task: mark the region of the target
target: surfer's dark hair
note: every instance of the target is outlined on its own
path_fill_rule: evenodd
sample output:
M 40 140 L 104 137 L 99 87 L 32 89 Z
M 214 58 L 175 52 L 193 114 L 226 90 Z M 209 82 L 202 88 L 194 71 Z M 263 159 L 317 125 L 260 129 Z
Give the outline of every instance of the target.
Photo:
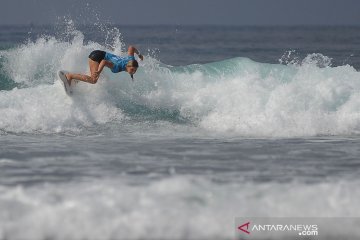
M 128 62 L 127 65 L 129 67 L 133 67 L 138 68 L 139 66 L 138 62 L 136 60 L 132 60 Z

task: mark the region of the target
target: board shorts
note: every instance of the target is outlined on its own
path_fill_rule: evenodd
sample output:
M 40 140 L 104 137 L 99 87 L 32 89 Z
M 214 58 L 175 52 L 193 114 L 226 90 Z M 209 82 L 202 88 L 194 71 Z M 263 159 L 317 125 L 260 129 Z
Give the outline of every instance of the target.
M 98 50 L 94 50 L 96 51 L 92 51 L 89 56 L 90 59 L 99 63 L 105 58 L 106 52 L 104 51 Z

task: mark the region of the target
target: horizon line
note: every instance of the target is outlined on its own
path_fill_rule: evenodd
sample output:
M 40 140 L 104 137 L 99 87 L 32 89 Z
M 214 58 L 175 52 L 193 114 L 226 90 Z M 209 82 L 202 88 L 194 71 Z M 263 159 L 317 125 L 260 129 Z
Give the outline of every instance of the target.
M 161 24 L 134 24 L 112 23 L 108 23 L 103 25 L 112 26 L 135 27 L 175 27 L 173 26 L 180 27 L 182 26 L 187 27 L 244 27 L 360 27 L 360 24 L 214 24 L 210 23 L 202 24 L 203 23 L 195 24 L 171 24 L 167 23 Z M 1 24 L 0 22 L 0 27 L 16 27 L 14 26 L 23 27 L 39 27 L 54 26 L 63 25 L 56 23 L 41 23 L 43 24 L 35 23 L 19 23 Z M 74 25 L 78 26 L 94 26 L 94 24 L 86 24 L 80 23 Z

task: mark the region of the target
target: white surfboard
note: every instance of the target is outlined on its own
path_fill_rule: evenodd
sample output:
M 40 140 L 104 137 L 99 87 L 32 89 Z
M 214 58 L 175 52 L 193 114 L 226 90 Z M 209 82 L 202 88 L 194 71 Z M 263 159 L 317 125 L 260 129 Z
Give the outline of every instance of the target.
M 66 73 L 66 71 L 62 70 L 58 72 L 58 74 L 60 78 L 63 83 L 65 91 L 68 96 L 71 96 L 72 94 L 72 88 L 68 83 L 68 81 L 65 75 Z

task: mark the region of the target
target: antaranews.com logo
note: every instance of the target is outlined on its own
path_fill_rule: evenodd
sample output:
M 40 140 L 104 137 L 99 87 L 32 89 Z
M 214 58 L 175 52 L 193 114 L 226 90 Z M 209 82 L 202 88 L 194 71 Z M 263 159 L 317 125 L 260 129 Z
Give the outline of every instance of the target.
M 261 240 L 265 239 L 270 240 L 274 239 L 279 240 L 279 239 L 294 240 L 306 240 L 310 239 L 315 240 L 327 240 L 331 239 L 342 240 L 349 240 L 360 239 L 360 218 L 283 218 L 270 218 L 248 217 L 235 218 L 235 234 L 237 240 Z
M 315 225 L 306 225 L 298 224 L 294 225 L 290 224 L 282 225 L 284 224 L 255 224 L 251 225 L 251 224 L 252 223 L 248 222 L 238 226 L 238 229 L 244 233 L 250 235 L 252 231 L 253 232 L 296 232 L 301 236 L 317 236 L 319 235 L 318 230 L 318 225 L 314 224 Z

